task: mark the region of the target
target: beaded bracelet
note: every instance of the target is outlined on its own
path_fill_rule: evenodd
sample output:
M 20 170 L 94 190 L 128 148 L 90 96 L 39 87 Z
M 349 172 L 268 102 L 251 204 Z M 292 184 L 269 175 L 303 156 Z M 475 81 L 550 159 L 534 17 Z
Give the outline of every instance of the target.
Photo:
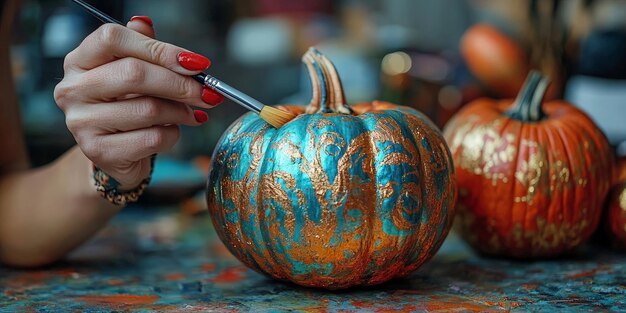
M 93 177 L 95 182 L 96 190 L 101 196 L 111 203 L 117 205 L 124 205 L 131 202 L 136 202 L 143 193 L 150 182 L 154 166 L 156 154 L 151 156 L 150 165 L 151 167 L 150 172 L 148 177 L 141 181 L 139 186 L 132 190 L 122 192 L 117 189 L 121 184 L 114 178 L 107 174 L 94 164 L 93 167 Z

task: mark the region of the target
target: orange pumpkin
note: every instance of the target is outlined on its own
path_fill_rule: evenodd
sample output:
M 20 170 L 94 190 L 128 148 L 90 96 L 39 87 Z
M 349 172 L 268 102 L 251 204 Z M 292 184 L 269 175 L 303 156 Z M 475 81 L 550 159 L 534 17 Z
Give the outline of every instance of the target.
M 603 202 L 610 187 L 612 156 L 609 144 L 605 136 L 586 114 L 563 100 L 543 102 L 543 95 L 548 85 L 547 80 L 537 72 L 531 72 L 517 100 L 504 100 L 480 99 L 468 105 L 455 116 L 445 128 L 444 135 L 452 151 L 459 189 L 458 228 L 463 237 L 475 248 L 488 254 L 522 258 L 554 256 L 575 248 L 585 241 L 597 227 L 601 214 Z
M 626 249 L 626 157 L 623 157 L 618 161 L 616 174 L 617 178 L 616 182 L 612 187 L 610 196 L 608 200 L 607 216 L 607 220 L 606 220 L 610 234 L 616 245 Z
M 467 30 L 462 39 L 460 49 L 463 57 L 472 73 L 481 81 L 489 87 L 500 96 L 509 97 L 514 97 L 520 89 L 529 70 L 528 65 L 528 58 L 525 52 L 516 42 L 512 40 L 492 26 L 485 24 L 477 24 Z

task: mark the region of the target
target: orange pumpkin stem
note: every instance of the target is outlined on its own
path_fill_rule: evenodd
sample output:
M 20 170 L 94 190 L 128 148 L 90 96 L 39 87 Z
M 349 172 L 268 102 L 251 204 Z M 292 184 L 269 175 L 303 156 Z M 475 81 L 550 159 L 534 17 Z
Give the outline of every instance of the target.
M 547 77 L 543 76 L 540 72 L 533 70 L 529 74 L 522 88 L 515 101 L 513 108 L 506 113 L 510 117 L 525 122 L 536 122 L 540 121 L 546 117 L 546 115 L 542 108 L 543 100 L 546 90 L 550 82 Z
M 333 63 L 324 55 L 318 50 L 312 47 L 305 54 L 302 59 L 308 70 L 312 85 L 313 95 L 310 103 L 306 110 L 307 114 L 324 113 L 335 113 L 352 114 L 352 111 L 346 103 L 341 80 Z

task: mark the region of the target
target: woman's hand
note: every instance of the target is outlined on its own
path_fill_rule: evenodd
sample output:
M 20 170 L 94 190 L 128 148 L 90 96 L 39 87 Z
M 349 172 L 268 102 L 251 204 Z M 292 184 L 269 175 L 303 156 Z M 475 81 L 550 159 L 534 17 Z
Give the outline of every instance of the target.
M 54 94 L 56 102 L 66 115 L 66 123 L 84 154 L 101 169 L 118 181 L 123 189 L 132 189 L 148 176 L 150 171 L 150 156 L 170 149 L 179 139 L 179 125 L 197 126 L 207 121 L 208 115 L 204 112 L 190 107 L 210 108 L 223 101 L 223 97 L 211 89 L 205 88 L 189 76 L 199 73 L 210 66 L 210 61 L 206 58 L 170 44 L 155 40 L 151 20 L 146 17 L 133 17 L 126 27 L 113 24 L 105 24 L 87 37 L 78 48 L 68 54 L 64 63 L 64 79 L 56 86 Z

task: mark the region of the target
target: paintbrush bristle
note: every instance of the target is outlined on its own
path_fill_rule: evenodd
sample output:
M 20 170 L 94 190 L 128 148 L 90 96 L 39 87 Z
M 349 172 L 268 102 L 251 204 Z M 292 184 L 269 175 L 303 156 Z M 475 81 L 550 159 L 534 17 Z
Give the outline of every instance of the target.
M 265 105 L 259 114 L 262 119 L 268 122 L 268 123 L 276 128 L 279 128 L 296 117 L 296 114 L 291 112 L 272 107 Z

